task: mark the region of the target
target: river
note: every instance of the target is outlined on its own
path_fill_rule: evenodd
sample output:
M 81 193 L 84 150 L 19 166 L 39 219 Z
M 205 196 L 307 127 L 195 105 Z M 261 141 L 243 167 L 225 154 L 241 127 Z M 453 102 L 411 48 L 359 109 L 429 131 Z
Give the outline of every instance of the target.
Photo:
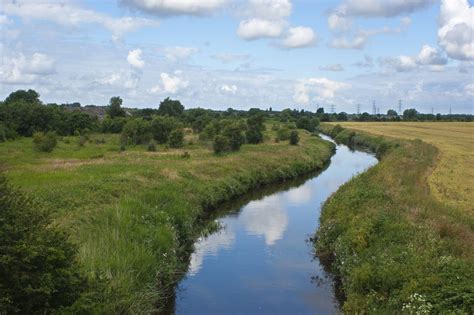
M 352 177 L 377 163 L 376 158 L 369 153 L 351 150 L 346 145 L 337 145 L 336 150 L 327 168 L 311 177 L 268 191 L 268 190 L 237 202 L 217 219 L 222 228 L 206 237 L 199 239 L 195 245 L 195 250 L 191 256 L 188 272 L 176 289 L 174 307 L 175 314 L 334 314 L 338 308 L 331 277 L 326 274 L 314 253 L 312 243 L 308 240 L 318 228 L 321 207 L 327 198 Z M 331 139 L 323 136 L 327 140 Z

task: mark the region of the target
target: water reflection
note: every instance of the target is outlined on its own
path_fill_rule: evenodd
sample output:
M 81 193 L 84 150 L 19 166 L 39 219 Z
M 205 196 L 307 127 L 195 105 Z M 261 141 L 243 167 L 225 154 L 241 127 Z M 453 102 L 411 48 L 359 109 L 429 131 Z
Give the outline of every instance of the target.
M 367 153 L 349 150 L 346 146 L 337 146 L 336 154 L 332 157 L 330 165 L 320 174 L 310 179 L 263 189 L 248 195 L 225 207 L 227 214 L 223 214 L 218 220 L 225 228 L 198 241 L 195 245 L 195 251 L 191 256 L 188 275 L 180 284 L 176 294 L 175 312 L 179 314 L 247 314 L 259 313 L 270 314 L 333 314 L 337 310 L 331 281 L 314 281 L 327 276 L 318 260 L 313 260 L 313 246 L 306 241 L 317 229 L 321 205 L 340 186 L 356 174 L 376 163 L 376 159 Z
M 195 245 L 195 249 L 191 256 L 190 263 L 188 271 L 188 275 L 192 276 L 196 274 L 201 268 L 203 261 L 204 257 L 209 256 L 216 256 L 220 250 L 229 249 L 232 245 L 235 239 L 235 234 L 230 228 L 226 227 L 222 227 L 218 232 L 212 234 L 207 237 L 199 239 Z
M 250 202 L 242 211 L 240 215 L 240 219 L 244 226 L 246 231 L 251 235 L 257 235 L 264 236 L 266 245 L 271 246 L 278 240 L 282 238 L 288 224 L 288 219 L 286 211 L 284 208 L 284 204 L 279 195 L 272 195 L 261 200 Z

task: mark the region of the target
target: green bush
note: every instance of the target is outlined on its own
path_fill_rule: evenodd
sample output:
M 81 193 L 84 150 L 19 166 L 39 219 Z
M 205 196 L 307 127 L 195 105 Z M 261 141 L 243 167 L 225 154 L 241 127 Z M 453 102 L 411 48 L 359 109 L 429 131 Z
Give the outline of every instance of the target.
M 53 132 L 47 132 L 46 134 L 42 132 L 38 132 L 33 135 L 33 143 L 36 150 L 44 152 L 50 152 L 56 147 L 57 143 L 57 137 L 55 133 Z
M 151 126 L 149 122 L 141 118 L 135 118 L 137 119 L 132 119 L 127 122 L 123 128 L 121 135 L 121 142 L 127 144 L 125 145 L 132 144 L 134 145 L 148 143 L 152 137 Z
M 290 134 L 290 141 L 289 141 L 291 145 L 298 145 L 299 141 L 299 136 L 298 131 L 294 130 L 292 130 Z
M 153 140 L 152 140 L 148 143 L 147 150 L 150 152 L 156 152 L 156 142 Z
M 244 144 L 246 139 L 244 134 L 245 128 L 245 124 L 241 121 L 236 121 L 229 124 L 225 127 L 223 131 L 223 135 L 227 137 L 229 139 L 230 149 L 230 150 L 235 151 L 239 151 L 242 144 Z
M 286 127 L 280 127 L 282 128 L 278 129 L 276 138 L 280 141 L 284 141 L 289 140 L 290 136 L 290 130 Z
M 213 147 L 215 154 L 220 154 L 225 152 L 230 151 L 230 142 L 228 137 L 221 135 L 217 135 L 214 139 Z
M 175 129 L 180 128 L 180 124 L 178 120 L 174 117 L 162 116 L 157 116 L 152 119 L 151 125 L 151 132 L 154 140 L 161 144 L 168 143 L 171 132 Z
M 47 314 L 71 305 L 77 300 L 86 287 L 86 281 L 80 273 L 75 259 L 76 249 L 68 240 L 66 235 L 52 225 L 49 215 L 41 206 L 20 192 L 14 190 L 8 185 L 4 176 L 0 175 L 0 314 L 20 313 L 25 314 Z
M 85 145 L 88 139 L 87 140 L 87 136 L 83 135 L 79 136 L 79 137 L 77 141 L 77 144 L 82 147 Z
M 172 148 L 179 148 L 183 146 L 184 142 L 184 133 L 182 129 L 175 129 L 170 133 L 169 142 L 169 146 Z

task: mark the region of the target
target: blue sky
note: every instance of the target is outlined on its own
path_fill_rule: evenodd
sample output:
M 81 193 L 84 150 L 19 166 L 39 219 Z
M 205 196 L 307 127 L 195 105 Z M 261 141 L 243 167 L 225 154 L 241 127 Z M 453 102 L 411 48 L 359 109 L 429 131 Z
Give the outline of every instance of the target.
M 282 109 L 287 107 L 311 110 L 334 104 L 337 111 L 354 112 L 358 103 L 363 111 L 371 112 L 373 99 L 382 112 L 396 107 L 400 98 L 404 108 L 414 107 L 423 112 L 472 113 L 474 96 L 474 9 L 470 0 L 344 0 L 322 1 L 260 0 L 109 0 L 105 1 L 43 0 L 0 0 L 0 56 L 0 98 L 17 89 L 33 88 L 39 92 L 43 101 L 60 103 L 78 101 L 84 104 L 106 105 L 111 96 L 120 95 L 127 107 L 155 107 L 166 97 L 180 99 L 186 107 L 225 109 L 229 107 L 247 109 L 253 107 Z

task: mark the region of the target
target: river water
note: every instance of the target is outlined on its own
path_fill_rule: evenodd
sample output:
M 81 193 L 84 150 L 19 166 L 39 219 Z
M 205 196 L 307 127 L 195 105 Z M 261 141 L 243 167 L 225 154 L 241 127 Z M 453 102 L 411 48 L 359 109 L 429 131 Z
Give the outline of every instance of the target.
M 199 240 L 195 245 L 187 274 L 177 287 L 174 310 L 178 314 L 332 314 L 337 312 L 338 306 L 335 298 L 332 279 L 325 273 L 314 253 L 312 244 L 309 240 L 318 227 L 321 207 L 325 200 L 343 184 L 359 173 L 378 162 L 374 156 L 365 152 L 350 150 L 346 145 L 337 145 L 336 152 L 331 159 L 329 166 L 321 172 L 308 179 L 304 179 L 258 193 L 239 201 L 217 220 L 222 227 L 219 231 Z

